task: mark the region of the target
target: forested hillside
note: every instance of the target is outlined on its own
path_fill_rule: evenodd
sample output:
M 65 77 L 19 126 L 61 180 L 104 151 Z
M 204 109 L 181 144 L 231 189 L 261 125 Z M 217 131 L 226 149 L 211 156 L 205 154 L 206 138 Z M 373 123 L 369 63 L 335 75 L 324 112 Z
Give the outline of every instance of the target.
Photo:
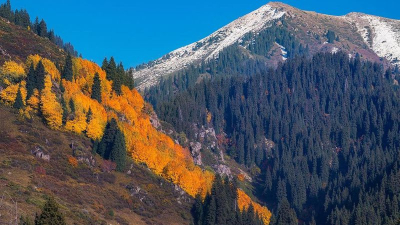
M 204 81 L 178 95 L 171 101 L 158 105 L 157 112 L 162 119 L 174 125 L 177 130 L 192 135 L 192 123 L 215 127 L 217 133 L 226 134 L 230 141 L 226 151 L 233 158 L 249 167 L 257 166 L 262 170 L 263 189 L 262 194 L 271 207 L 277 211 L 276 224 L 283 224 L 287 216 L 293 216 L 292 221 L 296 221 L 296 214 L 300 220 L 320 224 L 391 224 L 399 218 L 398 205 L 397 175 L 400 143 L 399 134 L 399 118 L 400 104 L 398 84 L 399 74 L 397 69 L 384 71 L 380 64 L 361 61 L 359 57 L 350 60 L 346 54 L 324 54 L 320 53 L 309 59 L 305 57 L 297 57 L 289 59 L 275 70 L 271 69 L 250 77 L 231 77 Z M 296 212 L 290 213 L 286 200 Z M 266 146 L 272 142 L 273 146 Z
M 26 43 L 30 43 L 29 48 L 18 43 L 20 39 L 4 39 L 1 45 L 8 46 L 14 50 L 14 54 L 9 54 L 4 58 L 0 68 L 0 100 L 2 104 L 15 108 L 20 121 L 31 123 L 38 115 L 48 127 L 57 132 L 73 134 L 88 137 L 91 141 L 92 153 L 101 156 L 105 162 L 108 171 L 128 172 L 132 170 L 132 164 L 127 163 L 132 159 L 137 164 L 142 164 L 146 166 L 155 174 L 176 185 L 176 189 L 181 189 L 194 198 L 197 194 L 203 198 L 211 191 L 214 179 L 213 171 L 205 169 L 195 165 L 189 151 L 178 144 L 166 134 L 156 130 L 150 122 L 152 108 L 133 87 L 134 82 L 130 74 L 126 72 L 122 63 L 117 64 L 112 57 L 103 61 L 102 67 L 88 60 L 66 53 L 55 45 L 48 36 L 37 35 L 25 28 L 19 28 L 20 24 L 13 25 L 5 22 L 4 30 L 14 37 L 23 37 Z M 254 202 L 240 189 L 235 191 L 247 200 L 243 201 L 236 197 L 229 200 L 240 202 L 240 210 L 247 213 L 247 209 L 251 204 L 263 222 L 268 225 L 271 214 L 268 209 Z M 10 2 L 1 5 L 1 12 L 10 12 Z M 69 160 L 72 167 L 79 165 L 74 155 Z M 17 13 L 11 13 L 12 17 L 3 16 L 7 19 L 16 18 Z M 46 49 L 54 49 L 60 53 L 54 54 Z M 14 44 L 19 44 L 19 48 L 13 47 Z

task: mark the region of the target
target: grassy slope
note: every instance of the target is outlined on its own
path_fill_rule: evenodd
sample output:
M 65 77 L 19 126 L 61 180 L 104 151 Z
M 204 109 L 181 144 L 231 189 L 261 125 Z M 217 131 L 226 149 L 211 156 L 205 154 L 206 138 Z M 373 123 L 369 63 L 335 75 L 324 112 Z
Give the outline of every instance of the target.
M 160 178 L 155 176 L 145 167 L 132 163 L 131 174 L 102 172 L 100 166 L 103 162 L 99 157 L 95 157 L 94 167 L 80 161 L 77 167 L 72 167 L 68 161 L 68 156 L 74 154 L 70 143 L 74 143 L 75 155 L 79 155 L 84 159 L 90 159 L 91 155 L 90 141 L 86 138 L 59 131 L 49 130 L 38 117 L 30 121 L 22 121 L 17 118 L 16 113 L 13 109 L 0 105 L 0 196 L 11 196 L 0 202 L 0 224 L 9 221 L 12 199 L 18 202 L 18 215 L 28 215 L 33 219 L 35 212 L 39 211 L 47 195 L 53 195 L 60 204 L 69 224 L 101 224 L 101 221 L 106 221 L 111 224 L 190 224 L 190 215 L 191 199 L 185 194 L 176 191 L 173 185 Z M 40 146 L 46 154 L 50 154 L 50 161 L 37 158 L 30 152 L 36 146 Z
M 15 25 L 0 17 L 0 64 L 2 64 L 6 61 L 11 59 L 18 62 L 25 62 L 28 55 L 34 54 L 38 54 L 41 56 L 49 59 L 57 64 L 63 62 L 65 56 L 65 52 L 47 39 L 40 37 L 27 29 Z

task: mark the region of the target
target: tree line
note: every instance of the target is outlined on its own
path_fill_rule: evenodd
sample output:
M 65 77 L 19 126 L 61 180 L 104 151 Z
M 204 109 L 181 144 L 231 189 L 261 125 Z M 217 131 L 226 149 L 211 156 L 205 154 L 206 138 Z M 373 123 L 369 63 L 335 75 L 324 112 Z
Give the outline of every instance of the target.
M 30 29 L 33 32 L 41 37 L 48 38 L 50 41 L 74 56 L 78 56 L 78 52 L 76 51 L 71 43 L 64 43 L 61 37 L 55 34 L 54 30 L 48 30 L 47 25 L 44 19 L 39 20 L 37 16 L 34 22 L 31 22 L 31 18 L 28 12 L 24 9 L 18 10 L 13 11 L 11 5 L 10 0 L 7 0 L 6 3 L 0 4 L 0 17 L 4 18 L 18 26 L 20 26 L 26 29 Z

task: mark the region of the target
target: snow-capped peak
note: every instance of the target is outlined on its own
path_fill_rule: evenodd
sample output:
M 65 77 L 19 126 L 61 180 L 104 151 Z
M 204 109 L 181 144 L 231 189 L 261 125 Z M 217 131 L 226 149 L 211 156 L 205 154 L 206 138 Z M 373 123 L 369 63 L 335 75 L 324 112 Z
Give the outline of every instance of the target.
M 396 65 L 400 65 L 400 21 L 359 13 L 351 13 L 346 16 L 351 22 L 355 24 L 364 41 L 379 57 L 385 58 L 391 63 Z
M 282 17 L 286 13 L 283 11 L 275 8 L 268 4 L 234 21 L 218 30 L 207 37 L 199 41 L 178 49 L 153 62 L 151 67 L 147 67 L 133 72 L 133 78 L 142 81 L 138 87 L 138 89 L 143 89 L 151 86 L 157 83 L 160 77 L 167 75 L 180 70 L 194 63 L 198 63 L 202 60 L 206 59 L 207 60 L 216 57 L 224 48 L 229 46 L 240 40 L 244 35 L 250 32 L 257 32 L 268 26 L 273 21 Z

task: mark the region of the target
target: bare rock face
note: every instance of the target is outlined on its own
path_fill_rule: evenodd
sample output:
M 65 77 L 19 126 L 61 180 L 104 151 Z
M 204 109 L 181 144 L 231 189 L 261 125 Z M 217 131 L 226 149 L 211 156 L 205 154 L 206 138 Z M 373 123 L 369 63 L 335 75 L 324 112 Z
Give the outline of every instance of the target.
M 152 125 L 152 126 L 158 130 L 161 128 L 161 124 L 156 113 L 153 112 L 150 117 L 150 121 Z
M 221 164 L 217 165 L 214 168 L 217 174 L 218 174 L 222 176 L 226 176 L 230 179 L 232 179 L 232 177 L 233 177 L 230 169 L 227 165 Z
M 178 197 L 176 199 L 178 203 L 178 204 L 182 204 L 184 202 L 189 202 L 191 201 L 189 196 L 188 196 L 184 190 L 177 185 L 174 185 L 174 190 L 178 195 Z
M 37 158 L 42 159 L 48 161 L 50 161 L 50 155 L 44 153 L 43 149 L 41 147 L 37 146 L 34 146 L 36 147 L 32 150 L 31 151 L 32 154 Z
M 202 165 L 201 149 L 202 147 L 201 143 L 197 142 L 190 142 L 190 148 L 193 159 L 195 164 L 198 165 Z
M 249 182 L 252 182 L 252 177 L 245 172 L 243 170 L 239 169 L 241 175 L 242 174 L 243 175 L 245 179 Z

